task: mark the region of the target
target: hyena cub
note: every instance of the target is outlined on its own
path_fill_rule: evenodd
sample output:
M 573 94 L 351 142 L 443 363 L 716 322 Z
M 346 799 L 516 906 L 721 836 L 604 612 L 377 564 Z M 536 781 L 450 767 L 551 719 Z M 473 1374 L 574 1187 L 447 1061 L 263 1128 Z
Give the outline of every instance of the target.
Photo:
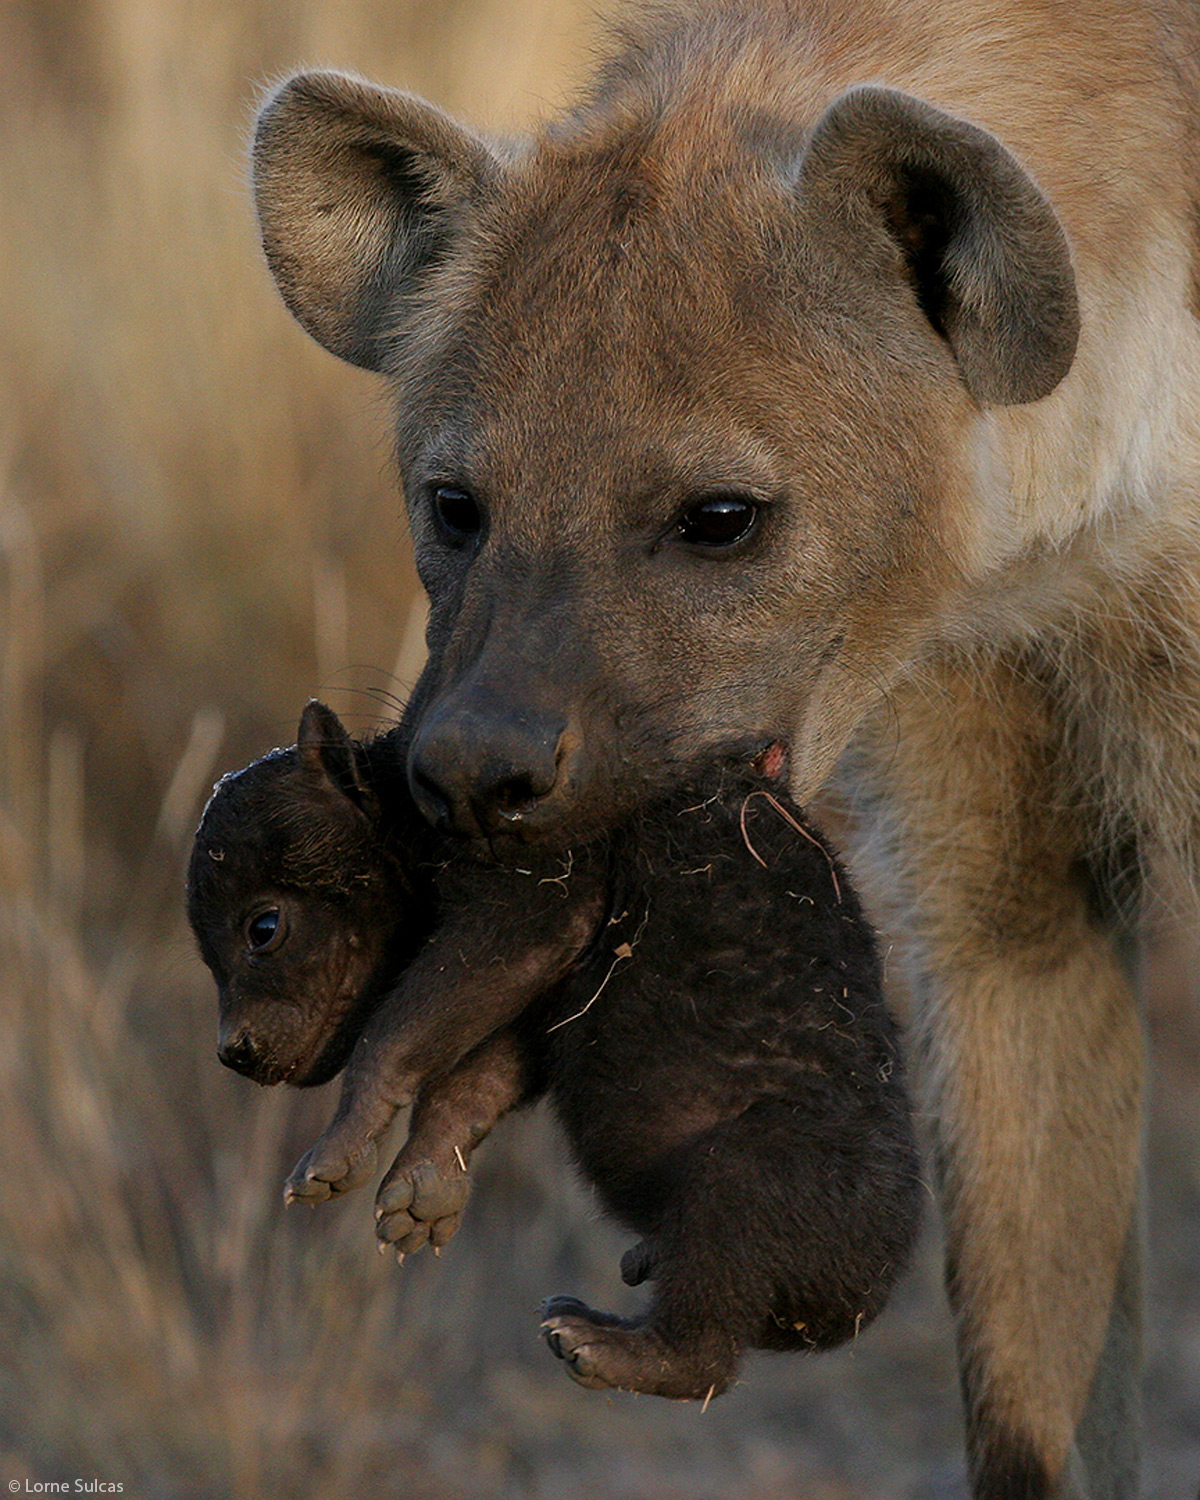
M 582 1170 L 612 1214 L 643 1238 L 621 1260 L 626 1283 L 654 1282 L 654 1297 L 642 1315 L 623 1319 L 563 1296 L 546 1303 L 543 1332 L 581 1384 L 700 1399 L 729 1385 L 744 1347 L 815 1350 L 845 1341 L 878 1314 L 909 1252 L 918 1222 L 918 1165 L 894 1025 L 882 1001 L 874 939 L 843 871 L 770 780 L 751 768 L 711 768 L 605 837 L 561 855 L 523 854 L 521 865 L 485 861 L 432 832 L 406 791 L 404 727 L 367 743 L 352 742 L 332 712 L 312 702 L 302 716 L 297 747 L 273 753 L 219 784 L 199 828 L 189 874 L 189 916 L 221 994 L 220 1058 L 260 1082 L 318 1083 L 348 1065 L 336 1118 L 289 1179 L 288 1198 L 315 1201 L 365 1181 L 379 1140 L 400 1106 L 414 1102 L 410 1137 L 378 1190 L 377 1235 L 401 1253 L 447 1242 L 461 1219 L 470 1153 L 507 1110 L 548 1094 Z

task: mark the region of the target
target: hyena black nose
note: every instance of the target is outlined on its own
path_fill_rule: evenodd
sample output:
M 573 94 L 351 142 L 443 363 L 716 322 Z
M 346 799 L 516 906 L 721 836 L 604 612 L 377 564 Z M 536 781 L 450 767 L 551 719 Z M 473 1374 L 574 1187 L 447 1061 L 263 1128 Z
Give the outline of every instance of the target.
M 431 715 L 415 735 L 409 761 L 409 781 L 414 796 L 426 817 L 436 825 L 467 834 L 522 833 L 525 822 L 552 800 L 560 781 L 568 737 L 565 718 L 529 710 L 509 710 L 495 715 L 467 706 Z
M 253 1076 L 259 1064 L 259 1058 L 257 1044 L 252 1036 L 241 1031 L 228 1035 L 221 1033 L 218 1039 L 218 1058 L 225 1066 L 248 1076 Z

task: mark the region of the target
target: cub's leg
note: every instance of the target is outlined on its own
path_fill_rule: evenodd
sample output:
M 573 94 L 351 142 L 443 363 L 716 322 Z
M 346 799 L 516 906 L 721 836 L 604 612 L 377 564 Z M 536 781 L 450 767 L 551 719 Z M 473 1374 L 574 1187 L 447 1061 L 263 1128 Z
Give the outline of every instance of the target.
M 1107 1500 L 1136 1495 L 1136 1399 L 1139 1355 L 1138 1222 L 1143 1051 L 1138 1014 L 1092 874 L 1096 837 L 1073 792 L 1050 695 L 1035 686 L 1032 674 L 993 663 L 942 664 L 896 698 L 874 746 L 867 744 L 857 785 L 872 788 L 860 875 L 880 914 L 898 898 L 890 921 L 918 1009 L 918 1066 L 932 1114 L 947 1240 L 949 1294 L 957 1320 L 973 1494 L 992 1500 L 1055 1496 Z
M 361 1186 L 374 1172 L 378 1144 L 400 1108 L 412 1102 L 426 1079 L 445 1077 L 483 1040 L 507 1026 L 561 982 L 593 935 L 606 896 L 603 867 L 577 859 L 569 894 L 554 880 L 542 880 L 517 888 L 501 874 L 503 901 L 488 887 L 498 877 L 466 867 L 455 882 L 453 867 L 440 879 L 448 916 L 369 1019 L 345 1069 L 339 1103 L 329 1126 L 291 1172 L 284 1200 L 316 1203 Z
M 660 1165 L 662 1216 L 621 1266 L 627 1282 L 654 1277 L 654 1296 L 642 1316 L 627 1319 L 596 1311 L 572 1297 L 551 1298 L 544 1307 L 543 1335 L 577 1382 L 592 1388 L 618 1388 L 680 1399 L 705 1399 L 728 1388 L 747 1345 L 784 1349 L 824 1349 L 852 1337 L 878 1314 L 910 1250 L 919 1220 L 919 1165 L 904 1098 L 799 1070 L 795 1087 L 701 1133 Z
M 596 1309 L 571 1296 L 552 1296 L 543 1306 L 542 1336 L 575 1381 L 591 1389 L 621 1389 L 677 1399 L 704 1399 L 725 1390 L 735 1377 L 743 1348 L 759 1328 L 762 1308 L 769 1304 L 772 1289 L 761 1260 L 743 1267 L 745 1248 L 757 1243 L 759 1229 L 752 1202 L 762 1186 L 753 1158 L 747 1173 L 747 1145 L 754 1155 L 754 1140 L 743 1140 L 737 1150 L 729 1126 L 718 1126 L 687 1145 L 661 1174 L 662 1221 L 637 1225 L 646 1236 L 621 1262 L 625 1280 L 655 1280 L 652 1302 L 643 1314 L 626 1318 Z M 713 1166 L 704 1182 L 702 1166 L 705 1156 Z
M 469 1192 L 469 1166 L 472 1152 L 506 1113 L 533 1098 L 538 1089 L 529 1047 L 515 1029 L 500 1032 L 478 1047 L 448 1076 L 422 1088 L 415 1104 L 409 1137 L 381 1183 L 376 1198 L 376 1231 L 381 1247 L 392 1246 L 401 1258 L 428 1243 L 440 1250 L 458 1229 Z

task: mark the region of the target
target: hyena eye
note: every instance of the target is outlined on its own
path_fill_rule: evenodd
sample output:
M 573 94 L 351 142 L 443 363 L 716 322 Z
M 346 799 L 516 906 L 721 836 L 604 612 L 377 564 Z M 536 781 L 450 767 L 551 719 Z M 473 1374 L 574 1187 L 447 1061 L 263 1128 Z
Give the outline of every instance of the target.
M 469 492 L 452 486 L 441 486 L 434 492 L 434 510 L 440 528 L 445 538 L 454 545 L 462 545 L 477 538 L 482 530 L 482 517 L 478 504 Z
M 683 514 L 678 523 L 678 533 L 687 544 L 706 549 L 718 549 L 730 547 L 746 538 L 754 528 L 760 508 L 754 501 L 742 496 L 730 494 L 710 495 L 692 504 Z
M 263 954 L 274 950 L 282 941 L 286 931 L 282 913 L 278 907 L 270 907 L 259 912 L 247 920 L 245 931 L 247 948 L 253 954 Z

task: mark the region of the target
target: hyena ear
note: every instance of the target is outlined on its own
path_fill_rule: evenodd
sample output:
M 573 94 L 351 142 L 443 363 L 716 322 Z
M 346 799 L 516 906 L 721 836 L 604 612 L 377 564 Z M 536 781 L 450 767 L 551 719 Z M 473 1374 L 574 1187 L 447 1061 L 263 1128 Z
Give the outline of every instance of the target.
M 865 84 L 838 96 L 816 125 L 802 161 L 796 187 L 821 216 L 833 215 L 867 230 L 884 230 L 898 250 L 922 313 L 949 344 L 968 389 L 981 406 L 1023 404 L 1048 395 L 1066 375 L 1073 360 L 1079 332 L 1079 315 L 1074 273 L 1064 232 L 1050 203 L 1012 154 L 990 133 L 905 93 Z
M 263 246 L 273 275 L 288 307 L 308 332 L 335 354 L 364 368 L 380 369 L 388 304 L 438 253 L 461 211 L 485 192 L 499 172 L 499 161 L 487 145 L 424 101 L 343 74 L 323 71 L 298 74 L 285 82 L 265 100 L 257 120 L 252 151 L 253 184 Z
M 353 802 L 365 812 L 372 813 L 375 807 L 375 797 L 363 779 L 357 750 L 354 743 L 337 715 L 317 698 L 306 703 L 300 718 L 297 737 L 297 750 L 301 767 L 321 783 L 326 783 Z

